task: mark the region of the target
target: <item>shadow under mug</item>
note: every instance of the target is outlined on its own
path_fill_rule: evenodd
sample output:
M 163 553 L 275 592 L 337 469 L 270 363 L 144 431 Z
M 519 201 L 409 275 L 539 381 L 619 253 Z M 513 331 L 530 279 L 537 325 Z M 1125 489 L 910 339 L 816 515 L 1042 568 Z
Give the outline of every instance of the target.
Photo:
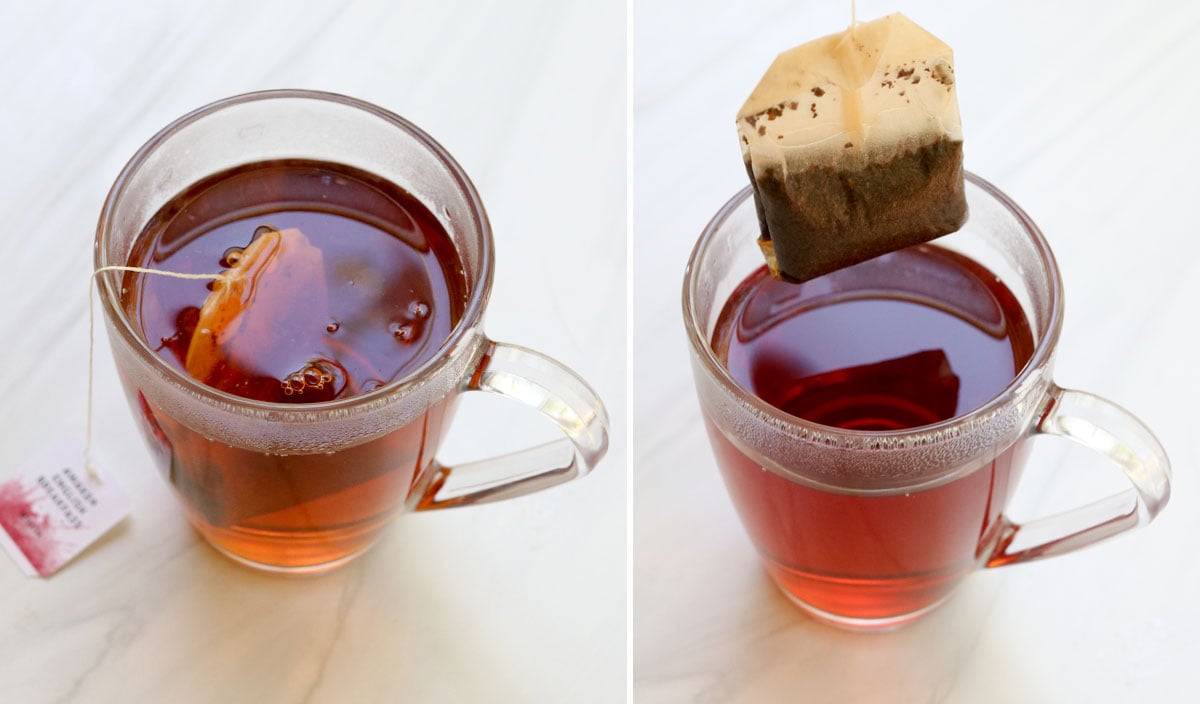
M 460 321 L 433 356 L 409 374 L 360 396 L 301 406 L 253 401 L 210 388 L 165 362 L 150 348 L 121 298 L 122 272 L 105 272 L 98 278 L 105 322 L 122 385 L 149 446 L 194 525 L 213 546 L 235 560 L 265 570 L 315 573 L 342 565 L 369 547 L 396 513 L 467 505 L 522 495 L 585 475 L 605 455 L 609 425 L 603 403 L 582 379 L 553 360 L 530 350 L 488 339 L 481 327 L 493 277 L 493 236 L 480 198 L 464 171 L 444 149 L 416 126 L 378 107 L 345 96 L 307 91 L 268 91 L 229 98 L 198 109 L 164 128 L 136 153 L 117 178 L 104 205 L 95 240 L 94 266 L 125 265 L 142 228 L 166 202 L 195 182 L 237 166 L 276 159 L 309 159 L 348 165 L 386 179 L 418 198 L 442 223 L 459 253 L 469 297 Z M 484 391 L 506 396 L 539 410 L 563 431 L 565 438 L 507 455 L 450 468 L 433 459 L 457 398 L 464 391 Z
M 763 263 L 757 240 L 759 225 L 750 188 L 743 189 L 719 211 L 700 236 L 685 273 L 683 309 L 699 400 L 720 470 L 739 516 L 773 580 L 790 599 L 816 618 L 847 628 L 878 629 L 903 625 L 938 606 L 971 571 L 1065 553 L 1151 521 L 1169 499 L 1170 469 L 1164 450 L 1145 425 L 1115 404 L 1087 393 L 1059 388 L 1050 378 L 1062 320 L 1062 284 L 1052 253 L 1038 228 L 1014 202 L 986 181 L 968 173 L 966 192 L 971 216 L 961 231 L 937 240 L 938 245 L 971 258 L 996 275 L 1015 294 L 1032 329 L 1036 346 L 1030 361 L 1000 394 L 968 413 L 931 425 L 892 431 L 845 430 L 809 422 L 776 409 L 737 384 L 710 345 L 718 315 L 735 287 Z M 1132 487 L 1105 499 L 1059 514 L 1017 525 L 1003 513 L 1028 454 L 1028 439 L 1039 434 L 1066 437 L 1108 457 L 1123 470 Z M 854 266 L 829 276 L 831 289 L 853 292 L 859 271 Z M 898 270 L 894 278 L 919 298 L 921 287 L 948 287 L 953 283 L 924 281 Z M 884 257 L 859 267 L 901 266 Z

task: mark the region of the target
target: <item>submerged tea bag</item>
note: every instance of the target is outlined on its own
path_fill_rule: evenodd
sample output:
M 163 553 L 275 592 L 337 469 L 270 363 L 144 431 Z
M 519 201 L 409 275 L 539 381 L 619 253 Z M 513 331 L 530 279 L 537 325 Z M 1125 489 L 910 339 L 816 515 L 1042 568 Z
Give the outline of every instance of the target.
M 203 306 L 186 355 L 185 369 L 198 380 L 225 391 L 237 393 L 239 389 L 227 388 L 221 372 L 224 366 L 236 367 L 242 374 L 277 379 L 283 397 L 332 390 L 338 376 L 336 366 L 320 357 L 320 343 L 329 320 L 329 303 L 322 252 L 297 229 L 276 230 L 265 227 L 246 249 L 229 253 L 226 258 L 231 267 L 216 280 Z M 265 360 L 276 362 L 283 360 L 288 373 L 261 368 Z
M 761 230 L 759 241 L 773 275 L 784 280 L 803 281 L 870 258 L 955 231 L 966 221 L 966 207 L 962 163 L 962 134 L 955 89 L 951 48 L 901 14 L 894 14 L 780 53 L 739 113 L 737 123 L 744 160 L 752 182 Z

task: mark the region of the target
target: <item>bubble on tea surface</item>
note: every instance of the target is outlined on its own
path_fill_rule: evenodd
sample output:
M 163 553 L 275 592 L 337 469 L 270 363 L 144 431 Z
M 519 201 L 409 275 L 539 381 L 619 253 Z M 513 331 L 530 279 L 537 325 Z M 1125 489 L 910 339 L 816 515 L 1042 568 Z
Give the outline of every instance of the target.
M 244 255 L 244 248 L 239 246 L 233 246 L 225 250 L 220 261 L 220 265 L 225 268 L 230 268 L 236 266 L 240 260 Z
M 289 375 L 280 381 L 282 393 L 288 397 L 306 397 L 302 400 L 321 401 L 334 399 L 344 389 L 348 377 L 343 367 L 334 361 L 326 359 L 314 359 L 306 364 L 304 368 Z
M 255 228 L 251 241 L 252 243 L 259 238 L 276 232 L 281 232 L 277 229 L 270 225 L 263 225 Z
M 310 394 L 313 389 L 306 382 L 304 361 L 323 358 L 319 340 L 328 338 L 327 326 L 331 320 L 322 253 L 297 229 L 279 230 L 259 227 L 251 243 L 237 254 L 227 250 L 225 257 L 231 265 L 214 284 L 202 307 L 186 355 L 185 368 L 196 379 L 223 390 L 236 393 L 236 388 L 224 388 L 229 375 L 220 373 L 225 366 L 260 376 L 273 376 L 280 381 L 283 396 Z M 277 375 L 262 361 L 295 359 L 291 373 Z M 322 368 L 328 375 L 336 373 L 325 364 Z
M 429 305 L 420 301 L 412 301 L 408 306 L 408 313 L 410 317 L 415 320 L 420 320 L 428 318 L 430 311 Z
M 398 340 L 402 342 L 411 342 L 416 336 L 416 330 L 412 324 L 402 323 L 392 323 L 389 328 L 393 336 Z

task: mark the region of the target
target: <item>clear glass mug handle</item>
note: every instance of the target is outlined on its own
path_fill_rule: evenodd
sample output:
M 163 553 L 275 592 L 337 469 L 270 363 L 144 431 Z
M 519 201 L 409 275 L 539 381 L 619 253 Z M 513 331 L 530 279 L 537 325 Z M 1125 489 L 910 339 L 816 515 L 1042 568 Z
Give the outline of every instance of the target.
M 561 364 L 539 353 L 519 346 L 489 341 L 479 365 L 468 382 L 467 390 L 495 393 L 521 402 L 536 409 L 558 426 L 566 437 L 509 454 L 451 467 L 434 462 L 424 486 L 415 493 L 414 510 L 431 510 L 489 502 L 518 496 L 548 488 L 586 475 L 604 455 L 608 446 L 608 417 L 603 403 L 586 382 Z
M 1148 523 L 1162 510 L 1170 497 L 1170 467 L 1164 449 L 1149 429 L 1135 417 L 1116 404 L 1091 394 L 1053 386 L 1041 419 L 1030 433 L 1064 437 L 1107 456 L 1121 468 L 1132 486 L 1119 493 L 1072 510 L 1020 524 L 1004 518 L 999 543 L 985 566 L 993 567 L 1063 554 Z

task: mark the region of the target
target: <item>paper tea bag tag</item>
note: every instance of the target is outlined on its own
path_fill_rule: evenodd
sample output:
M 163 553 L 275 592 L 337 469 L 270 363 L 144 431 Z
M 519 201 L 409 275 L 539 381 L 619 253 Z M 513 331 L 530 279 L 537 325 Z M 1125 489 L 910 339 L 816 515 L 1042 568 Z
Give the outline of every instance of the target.
M 15 476 L 0 482 L 0 548 L 10 556 L 24 573 L 30 576 L 48 577 L 64 566 L 129 514 L 130 502 L 110 475 L 102 483 L 86 465 L 82 442 L 67 440 L 54 445 L 24 465 Z
M 966 219 L 961 130 L 951 48 L 904 16 L 897 13 L 780 53 L 739 112 L 737 126 L 745 164 L 751 179 L 760 225 L 760 244 L 773 274 L 778 278 L 801 281 L 958 230 Z
M 322 252 L 297 229 L 274 230 L 265 228 L 247 248 L 226 256 L 231 265 L 214 284 L 203 305 L 186 355 L 185 368 L 194 378 L 221 388 L 214 378 L 224 363 L 269 375 L 266 370 L 254 370 L 254 360 L 279 358 L 278 350 L 305 358 L 290 371 L 315 374 L 313 385 L 332 381 L 329 369 L 310 368 L 303 362 L 312 360 L 317 351 L 303 349 L 307 340 L 305 332 L 311 329 L 316 336 L 324 332 L 330 316 Z M 286 386 L 286 378 L 277 377 Z

